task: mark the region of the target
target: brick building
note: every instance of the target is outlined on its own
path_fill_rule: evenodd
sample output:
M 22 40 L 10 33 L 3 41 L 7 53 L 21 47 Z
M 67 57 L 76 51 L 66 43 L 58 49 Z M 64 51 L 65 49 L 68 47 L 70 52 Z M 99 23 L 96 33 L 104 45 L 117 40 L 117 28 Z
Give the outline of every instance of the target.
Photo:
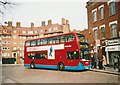
M 48 20 L 48 24 L 44 23 L 46 22 L 44 21 L 43 20 L 40 27 L 34 27 L 34 23 L 31 23 L 31 27 L 21 27 L 21 23 L 20 22 L 16 22 L 16 26 L 14 26 L 12 25 L 12 21 L 8 21 L 8 26 L 5 26 L 1 25 L 0 28 L 0 56 L 2 56 L 2 58 L 15 58 L 16 60 L 16 64 L 21 63 L 23 63 L 22 60 L 24 57 L 24 44 L 26 40 L 38 38 L 46 36 L 55 35 L 62 33 L 66 33 L 70 31 L 69 21 L 64 19 L 63 17 L 61 23 L 62 24 L 55 23 L 57 24 L 52 24 L 52 21 L 50 20 Z
M 94 53 L 95 56 L 99 58 L 97 59 L 102 59 L 102 55 L 105 55 L 107 60 L 107 64 L 112 65 L 113 65 L 113 56 L 117 56 L 120 55 L 120 1 L 117 0 L 117 2 L 114 0 L 109 0 L 106 2 L 91 2 L 91 0 L 87 2 L 87 7 L 86 5 L 87 10 L 88 20 L 88 29 L 85 30 L 80 33 L 82 33 L 87 36 L 88 40 L 90 44 L 91 50 L 93 49 Z

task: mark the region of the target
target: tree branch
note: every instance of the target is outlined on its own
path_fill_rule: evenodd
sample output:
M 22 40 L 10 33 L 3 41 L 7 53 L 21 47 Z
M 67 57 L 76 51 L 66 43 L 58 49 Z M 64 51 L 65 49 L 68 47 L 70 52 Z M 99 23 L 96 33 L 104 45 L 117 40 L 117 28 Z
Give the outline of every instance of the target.
M 0 0 L 0 6 L 4 7 L 6 10 L 8 7 L 12 7 L 16 4 L 8 0 Z M 5 13 L 0 9 L 0 13 L 3 14 Z

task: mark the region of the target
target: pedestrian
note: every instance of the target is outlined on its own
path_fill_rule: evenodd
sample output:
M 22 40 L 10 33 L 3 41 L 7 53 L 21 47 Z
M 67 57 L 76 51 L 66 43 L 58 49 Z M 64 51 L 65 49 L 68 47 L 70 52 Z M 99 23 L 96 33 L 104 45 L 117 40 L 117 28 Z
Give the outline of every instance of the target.
M 104 70 L 105 70 L 105 66 L 107 63 L 106 62 L 106 58 L 104 54 L 102 57 L 102 65 Z
M 118 72 L 120 72 L 120 55 L 119 53 L 118 60 Z
M 118 67 L 117 64 L 118 64 L 118 60 L 117 56 L 114 56 L 113 63 L 114 61 L 114 70 Z
M 91 66 L 92 64 L 91 68 L 94 68 L 95 60 L 94 55 L 91 55 L 91 59 L 92 63 Z

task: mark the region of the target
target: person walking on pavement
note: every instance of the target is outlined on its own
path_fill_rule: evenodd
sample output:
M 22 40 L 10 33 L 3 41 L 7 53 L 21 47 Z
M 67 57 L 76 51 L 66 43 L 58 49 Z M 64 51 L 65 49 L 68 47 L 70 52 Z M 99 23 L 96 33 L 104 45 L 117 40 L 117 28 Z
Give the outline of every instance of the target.
M 102 57 L 103 58 L 102 61 L 103 59 L 102 65 L 104 70 L 105 70 L 105 66 L 107 63 L 106 62 L 106 58 L 104 54 Z
M 120 72 L 120 55 L 119 53 L 118 60 L 118 72 Z
M 94 67 L 95 60 L 94 55 L 91 55 L 92 64 L 91 68 L 95 68 Z
M 118 64 L 118 60 L 117 56 L 114 56 L 113 63 L 114 61 L 114 70 L 118 67 L 117 64 Z

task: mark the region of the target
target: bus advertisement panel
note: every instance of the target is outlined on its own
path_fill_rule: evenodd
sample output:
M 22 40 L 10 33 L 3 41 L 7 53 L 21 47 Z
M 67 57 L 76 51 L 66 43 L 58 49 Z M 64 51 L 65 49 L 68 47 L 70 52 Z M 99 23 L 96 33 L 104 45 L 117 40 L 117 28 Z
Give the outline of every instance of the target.
M 91 65 L 89 54 L 88 44 L 84 35 L 76 33 L 71 32 L 71 33 L 62 34 L 53 36 L 46 37 L 32 40 L 29 40 L 25 42 L 24 55 L 24 65 L 25 67 L 36 68 L 47 68 L 51 69 L 66 70 L 83 70 L 88 69 L 92 66 Z

